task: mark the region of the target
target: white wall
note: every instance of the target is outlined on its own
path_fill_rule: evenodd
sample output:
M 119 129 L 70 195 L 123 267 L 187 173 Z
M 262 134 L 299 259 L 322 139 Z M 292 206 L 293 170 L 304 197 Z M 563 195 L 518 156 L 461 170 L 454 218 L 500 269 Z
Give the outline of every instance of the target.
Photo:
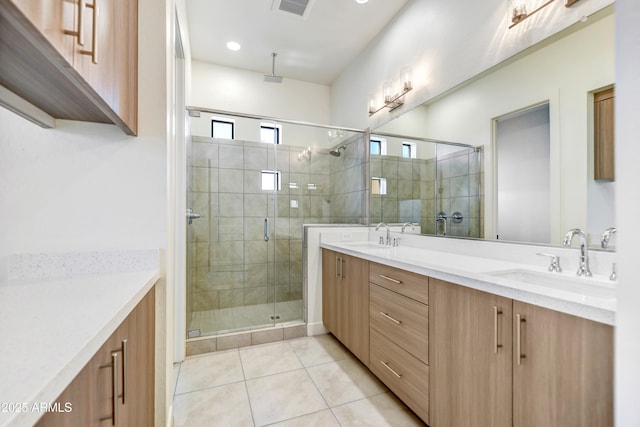
M 640 406 L 637 398 L 640 394 L 640 317 L 638 309 L 640 302 L 640 280 L 638 276 L 638 218 L 640 218 L 640 194 L 638 190 L 640 149 L 637 138 L 640 133 L 640 56 L 640 25 L 640 3 L 636 0 L 617 0 L 616 5 L 616 145 L 616 165 L 617 191 L 616 206 L 618 233 L 618 254 L 619 280 L 617 298 L 617 306 L 615 360 L 616 375 L 615 380 L 615 418 L 617 427 L 634 427 L 640 425 Z
M 474 0 L 444 1 L 410 0 L 384 31 L 375 38 L 366 50 L 355 59 L 331 86 L 331 124 L 374 129 L 393 118 L 435 97 L 578 21 L 583 16 L 588 16 L 613 2 L 613 0 L 583 0 L 569 8 L 565 7 L 563 1 L 554 2 L 540 12 L 509 30 L 510 14 L 505 0 L 484 0 L 480 2 Z M 369 95 L 374 94 L 381 105 L 383 81 L 391 79 L 399 79 L 400 69 L 407 64 L 412 67 L 412 81 L 414 90 L 407 95 L 404 106 L 390 113 L 384 110 L 369 118 L 367 108 Z M 452 29 L 451 22 L 457 23 Z
M 0 107 L 0 258 L 13 253 L 36 252 L 53 252 L 153 248 L 167 248 L 167 135 L 170 123 L 168 110 L 169 60 L 167 52 L 174 50 L 169 35 L 174 19 L 174 0 L 139 0 L 139 116 L 138 137 L 129 137 L 113 125 L 58 120 L 56 129 L 42 129 Z M 166 425 L 171 404 L 170 391 L 171 359 L 165 350 L 172 347 L 172 292 L 163 276 L 157 287 L 157 374 L 156 379 L 158 416 L 156 425 Z
M 329 124 L 329 90 L 328 86 L 316 84 L 285 78 L 281 84 L 263 82 L 263 74 L 196 61 L 192 61 L 191 80 L 192 89 L 190 105 L 194 106 L 256 115 L 298 120 L 321 124 Z

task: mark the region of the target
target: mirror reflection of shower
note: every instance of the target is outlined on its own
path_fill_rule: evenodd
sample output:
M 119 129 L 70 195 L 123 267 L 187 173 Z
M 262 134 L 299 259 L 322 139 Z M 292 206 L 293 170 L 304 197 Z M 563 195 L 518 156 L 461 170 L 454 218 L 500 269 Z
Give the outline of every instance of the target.
M 341 153 L 340 150 L 346 150 L 346 145 L 345 147 L 344 145 L 339 147 L 331 149 L 329 152 L 332 156 L 339 157 L 340 157 Z

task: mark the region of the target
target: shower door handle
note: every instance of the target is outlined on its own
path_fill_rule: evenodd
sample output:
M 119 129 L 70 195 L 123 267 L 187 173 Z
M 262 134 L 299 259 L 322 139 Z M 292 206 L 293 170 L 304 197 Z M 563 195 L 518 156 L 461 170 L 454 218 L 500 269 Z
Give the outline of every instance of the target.
M 268 242 L 270 238 L 270 233 L 269 220 L 270 219 L 266 218 L 264 220 L 264 241 L 266 241 Z
M 186 215 L 189 224 L 192 224 L 193 220 L 193 219 L 197 219 L 201 217 L 200 214 L 194 213 L 192 209 L 193 208 L 188 208 L 187 211 Z

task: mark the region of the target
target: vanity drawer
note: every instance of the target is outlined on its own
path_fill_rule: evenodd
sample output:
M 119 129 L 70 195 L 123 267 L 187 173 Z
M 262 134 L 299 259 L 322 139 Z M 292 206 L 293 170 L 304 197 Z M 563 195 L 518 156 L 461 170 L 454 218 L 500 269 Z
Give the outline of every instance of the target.
M 370 369 L 376 376 L 421 418 L 428 423 L 429 419 L 429 366 L 423 363 L 410 354 L 394 344 L 374 329 L 370 330 Z
M 370 311 L 369 315 L 371 328 L 376 330 L 423 362 L 428 364 L 428 306 L 389 290 L 374 284 L 370 284 Z
M 370 265 L 369 281 L 376 284 L 396 292 L 428 305 L 428 277 L 396 268 L 371 262 Z

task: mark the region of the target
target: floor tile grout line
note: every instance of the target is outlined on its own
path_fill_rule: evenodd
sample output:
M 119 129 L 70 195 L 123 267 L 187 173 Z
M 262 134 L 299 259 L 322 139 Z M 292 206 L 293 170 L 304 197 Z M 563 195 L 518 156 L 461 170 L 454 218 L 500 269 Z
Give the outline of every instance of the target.
M 243 375 L 243 379 L 244 387 L 247 398 L 250 413 L 252 422 L 254 427 L 256 426 L 256 420 L 255 420 L 253 408 L 250 395 L 249 393 L 246 375 L 244 365 L 241 354 L 240 350 L 239 348 L 235 350 L 238 352 L 238 357 L 242 371 Z
M 243 382 L 246 382 L 246 380 L 240 380 L 236 381 L 232 381 L 227 383 L 214 385 L 212 386 L 196 389 L 187 391 L 180 393 L 176 393 L 173 398 L 180 396 L 188 395 L 188 394 L 200 392 L 213 389 L 222 387 Z

